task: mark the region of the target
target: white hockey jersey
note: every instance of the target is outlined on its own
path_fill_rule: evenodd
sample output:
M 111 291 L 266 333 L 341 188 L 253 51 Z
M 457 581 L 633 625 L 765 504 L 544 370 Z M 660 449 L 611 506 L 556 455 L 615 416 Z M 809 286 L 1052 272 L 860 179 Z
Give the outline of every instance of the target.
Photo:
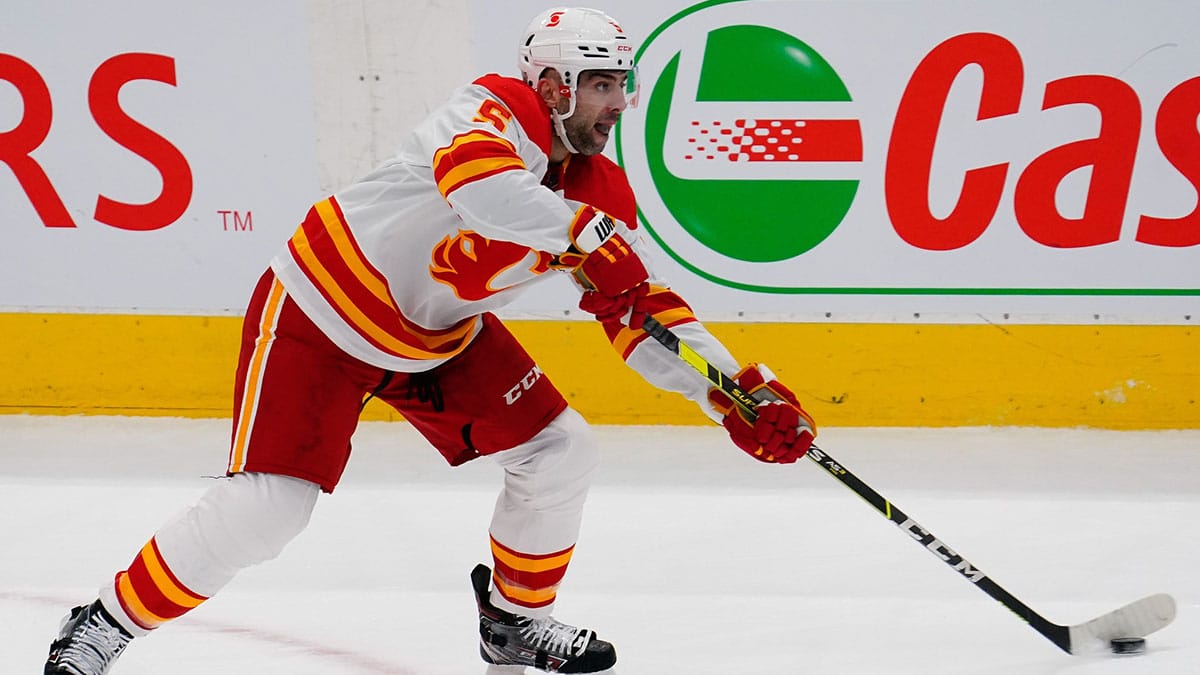
M 635 199 L 624 172 L 604 156 L 573 155 L 548 178 L 552 128 L 548 108 L 534 90 L 518 80 L 490 74 L 461 89 L 411 133 L 395 156 L 354 184 L 315 204 L 285 249 L 272 260 L 272 268 L 296 303 L 336 345 L 360 360 L 392 371 L 413 372 L 431 369 L 464 349 L 481 325 L 480 314 L 498 309 L 556 271 L 556 260 L 571 244 L 569 229 L 583 203 L 605 211 L 618 221 L 618 230 L 652 270 L 647 249 L 637 236 Z M 643 333 L 608 321 L 605 332 L 626 361 L 656 386 L 685 394 L 717 420 L 706 400 L 706 381 Z M 652 277 L 649 313 L 676 331 L 717 366 L 733 373 L 738 362 L 697 322 L 689 307 L 660 280 Z

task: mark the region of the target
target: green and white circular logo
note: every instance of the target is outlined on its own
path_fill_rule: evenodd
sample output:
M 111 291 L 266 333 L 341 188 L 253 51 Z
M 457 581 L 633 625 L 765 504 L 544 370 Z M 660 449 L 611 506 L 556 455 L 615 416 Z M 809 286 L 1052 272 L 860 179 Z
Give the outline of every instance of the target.
M 792 261 L 824 242 L 843 221 L 858 191 L 863 155 L 862 127 L 854 114 L 851 94 L 833 66 L 818 51 L 786 26 L 775 25 L 770 11 L 748 11 L 771 3 L 709 3 L 680 12 L 650 35 L 639 56 L 642 108 L 624 118 L 618 135 L 618 155 L 638 190 L 640 216 L 644 225 L 674 259 L 709 280 L 738 287 L 754 281 L 754 268 Z

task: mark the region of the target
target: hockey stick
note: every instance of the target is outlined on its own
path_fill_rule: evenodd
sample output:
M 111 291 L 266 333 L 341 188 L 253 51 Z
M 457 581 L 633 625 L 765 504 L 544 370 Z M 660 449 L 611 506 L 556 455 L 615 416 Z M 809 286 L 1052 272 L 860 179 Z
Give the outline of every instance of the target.
M 858 495 L 899 528 L 981 590 L 999 602 L 1068 654 L 1080 654 L 1089 643 L 1099 640 L 1105 645 L 1114 638 L 1142 638 L 1170 624 L 1176 615 L 1176 603 L 1169 594 L 1157 594 L 1148 596 L 1086 622 L 1068 626 L 1051 622 L 1025 604 L 874 490 L 826 452 L 813 445 L 806 455 L 827 472 Z M 756 416 L 755 407 L 758 401 L 740 388 L 737 383 L 710 363 L 679 337 L 648 314 L 642 327 L 648 334 L 723 391 L 751 417 Z

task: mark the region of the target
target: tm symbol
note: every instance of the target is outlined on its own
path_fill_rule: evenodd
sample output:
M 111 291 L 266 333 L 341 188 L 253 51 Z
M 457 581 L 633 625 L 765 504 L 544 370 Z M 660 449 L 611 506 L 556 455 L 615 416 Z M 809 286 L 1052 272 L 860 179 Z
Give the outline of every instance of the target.
M 248 232 L 253 231 L 253 222 L 252 213 L 249 209 L 243 212 L 236 210 L 218 210 L 217 213 L 222 217 L 223 231 Z

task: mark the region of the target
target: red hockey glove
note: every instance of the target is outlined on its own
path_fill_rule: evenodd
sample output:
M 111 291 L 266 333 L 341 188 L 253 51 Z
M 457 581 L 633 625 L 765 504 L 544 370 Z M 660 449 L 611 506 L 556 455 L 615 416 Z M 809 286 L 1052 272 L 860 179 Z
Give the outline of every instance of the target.
M 730 397 L 718 389 L 710 389 L 709 399 L 716 410 L 724 415 L 723 424 L 738 447 L 760 461 L 785 464 L 792 463 L 805 455 L 811 446 L 816 434 L 816 426 L 811 416 L 802 409 L 793 392 L 776 380 L 774 374 L 763 364 L 750 364 L 737 373 L 734 379 L 745 392 L 761 400 L 756 408 L 757 418 L 751 421 L 742 409 L 735 405 Z
M 616 230 L 616 226 L 610 217 L 590 206 L 585 205 L 578 210 L 570 228 L 571 248 L 558 257 L 558 264 L 572 268 L 577 279 L 587 290 L 579 303 L 580 308 L 604 320 L 623 317 L 630 313 L 630 328 L 640 328 L 645 316 L 641 301 L 648 295 L 648 272 L 638 256 Z
M 643 283 L 618 296 L 606 296 L 596 291 L 589 291 L 584 293 L 579 302 L 580 309 L 594 315 L 602 322 L 614 320 L 624 323 L 624 317 L 628 312 L 629 316 L 628 327 L 639 330 L 645 320 L 646 312 L 644 301 L 650 290 L 649 284 Z
M 611 298 L 620 296 L 645 283 L 648 279 L 648 272 L 638 256 L 619 234 L 614 233 L 597 248 L 586 256 L 576 273 L 585 286 L 604 296 Z
M 569 228 L 570 246 L 566 252 L 558 256 L 558 265 L 571 268 L 584 287 L 611 298 L 624 294 L 648 279 L 648 274 L 642 262 L 626 241 L 616 231 L 616 224 L 607 214 L 585 204 L 577 211 Z

